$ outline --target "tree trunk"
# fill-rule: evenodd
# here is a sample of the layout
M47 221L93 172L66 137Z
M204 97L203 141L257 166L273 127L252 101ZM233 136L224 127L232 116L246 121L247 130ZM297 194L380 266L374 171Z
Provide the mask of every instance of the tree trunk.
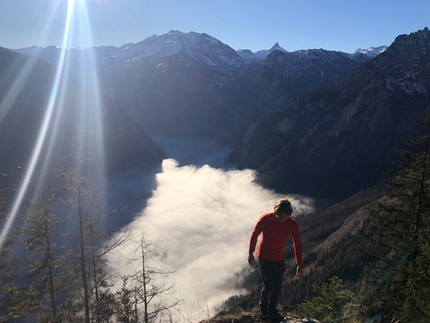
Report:
M81 191L80 184L78 184L78 209L80 236L80 243L81 265L81 271L83 288L84 292L85 314L85 322L90 323L89 297L85 262L84 242L83 217L81 203L82 203L81 198Z
M147 287L147 283L145 259L144 244L143 239L143 237L141 241L142 261L142 279L144 294L143 292L144 304L144 321L145 323L149 323L148 312L148 300Z
M53 317L53 321L56 322L56 313L55 294L55 290L53 274L53 270L51 264L52 259L51 258L50 239L48 234L47 239L47 247L48 267L48 272L49 280L50 294L52 313ZM46 229L48 229L48 225L46 223Z

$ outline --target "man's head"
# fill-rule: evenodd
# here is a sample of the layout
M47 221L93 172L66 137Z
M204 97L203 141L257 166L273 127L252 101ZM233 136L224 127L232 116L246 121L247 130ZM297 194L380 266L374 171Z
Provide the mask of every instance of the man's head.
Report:
M275 206L274 207L274 212L278 219L282 222L284 222L292 213L293 212L292 207L290 201L286 198L285 198L276 202Z

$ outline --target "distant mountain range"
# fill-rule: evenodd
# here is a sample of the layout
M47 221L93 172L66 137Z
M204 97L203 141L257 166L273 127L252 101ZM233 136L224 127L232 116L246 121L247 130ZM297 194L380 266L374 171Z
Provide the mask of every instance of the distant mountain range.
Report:
M194 32L185 33L173 30L166 34L158 36L154 35L138 43L132 43L126 44L120 47L110 46L105 46L81 48L71 48L66 50L72 53L83 53L88 52L95 53L99 60L112 59L124 60L125 59L139 59L146 56L171 56L176 54L180 51L201 46L199 38L204 38L209 43L225 47L225 45L215 38L205 34L201 34ZM32 46L13 50L19 53L30 56L37 56L42 58L51 63L57 62L62 49L56 46L41 47L39 46ZM241 49L235 50L237 54L245 60L257 61L262 60L274 51L288 52L277 43L268 50L260 50L254 53L248 49ZM380 46L378 47L371 47L367 49L360 49L349 55L355 55L359 53L372 57L377 55L386 50L388 46ZM234 49L228 49L229 52ZM234 59L231 63L234 65Z
M125 111L150 135L206 137L216 138L220 143L230 145L235 149L231 157L240 167L249 167L258 170L258 181L269 187L285 192L296 192L320 197L338 199L343 198L375 182L394 157L394 149L401 137L409 135L408 120L428 105L429 84L428 79L428 28L412 34L399 36L391 46L374 47L352 53L314 49L287 52L277 44L267 51L235 50L215 38L203 33L172 31L163 35L150 37L138 43L115 46L67 49L66 56L71 80L78 80L80 71L86 69L97 69L100 89L106 99ZM58 62L62 50L56 47L31 47L7 52L23 61L25 56L42 58L49 63L44 65L48 70ZM22 105L23 112L31 107ZM129 153L133 154L137 151L135 146ZM8 67L4 64L3 75Z
M277 44L267 51L261 51L254 53L234 50L229 46L206 34L186 33L172 31L164 35L150 37L141 42L117 47L97 47L82 49L68 49L67 56L72 65L88 67L95 59L103 91L118 102L140 123L152 134L183 136L206 136L218 138L225 143L235 146L243 137L250 125L255 122L264 112L283 108L293 99L310 91L334 84L347 75L350 71L371 57L362 53L350 54L320 50L310 50L288 53ZM37 55L54 64L57 62L61 49L54 47L32 47L16 51L30 55Z

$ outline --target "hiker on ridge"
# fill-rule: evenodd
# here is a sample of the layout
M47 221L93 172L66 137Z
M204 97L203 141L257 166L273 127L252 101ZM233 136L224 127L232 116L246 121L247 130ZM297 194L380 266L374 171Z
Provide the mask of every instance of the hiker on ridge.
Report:
M277 322L284 321L284 317L282 317L277 309L277 305L282 285L283 275L285 271L284 254L284 246L291 235L294 248L296 266L296 276L302 276L302 244L301 244L299 227L297 223L291 216L293 211L290 201L286 198L280 200L275 204L273 212L267 212L261 216L252 232L249 245L249 253L248 262L251 266L255 265L254 253L258 237L262 233L262 239L257 252L263 284L260 296L260 318L264 320L269 320Z

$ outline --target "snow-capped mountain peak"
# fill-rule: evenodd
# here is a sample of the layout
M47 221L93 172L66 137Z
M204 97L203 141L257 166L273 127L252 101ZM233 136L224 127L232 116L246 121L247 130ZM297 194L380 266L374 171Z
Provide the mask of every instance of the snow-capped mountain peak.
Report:
M389 47L384 45L384 46L375 47L371 47L367 49L362 49L360 48L356 50L353 54L358 53L364 54L370 57L372 57L376 56L385 51L385 50Z
M232 48L213 37L203 33L192 32L185 33L172 29L169 33L158 36L154 35L142 41L135 44L128 44L120 47L121 56L129 57L129 61L139 61L146 57L163 58L180 54L193 58L197 62L204 62L210 66L236 66L241 64L242 60Z
M95 53L99 62L121 63L126 62L133 64L145 58L163 59L167 57L180 54L191 58L197 63L203 63L209 66L238 66L243 64L243 59L238 55L234 49L215 38L204 33L191 32L185 33L175 30L169 32L160 36L156 35L149 37L138 43L129 43L119 47L110 46L92 47L80 50ZM24 48L16 50L17 52L29 55L38 55L55 64L61 50L57 48L53 53L46 48ZM71 53L77 49L66 49Z

